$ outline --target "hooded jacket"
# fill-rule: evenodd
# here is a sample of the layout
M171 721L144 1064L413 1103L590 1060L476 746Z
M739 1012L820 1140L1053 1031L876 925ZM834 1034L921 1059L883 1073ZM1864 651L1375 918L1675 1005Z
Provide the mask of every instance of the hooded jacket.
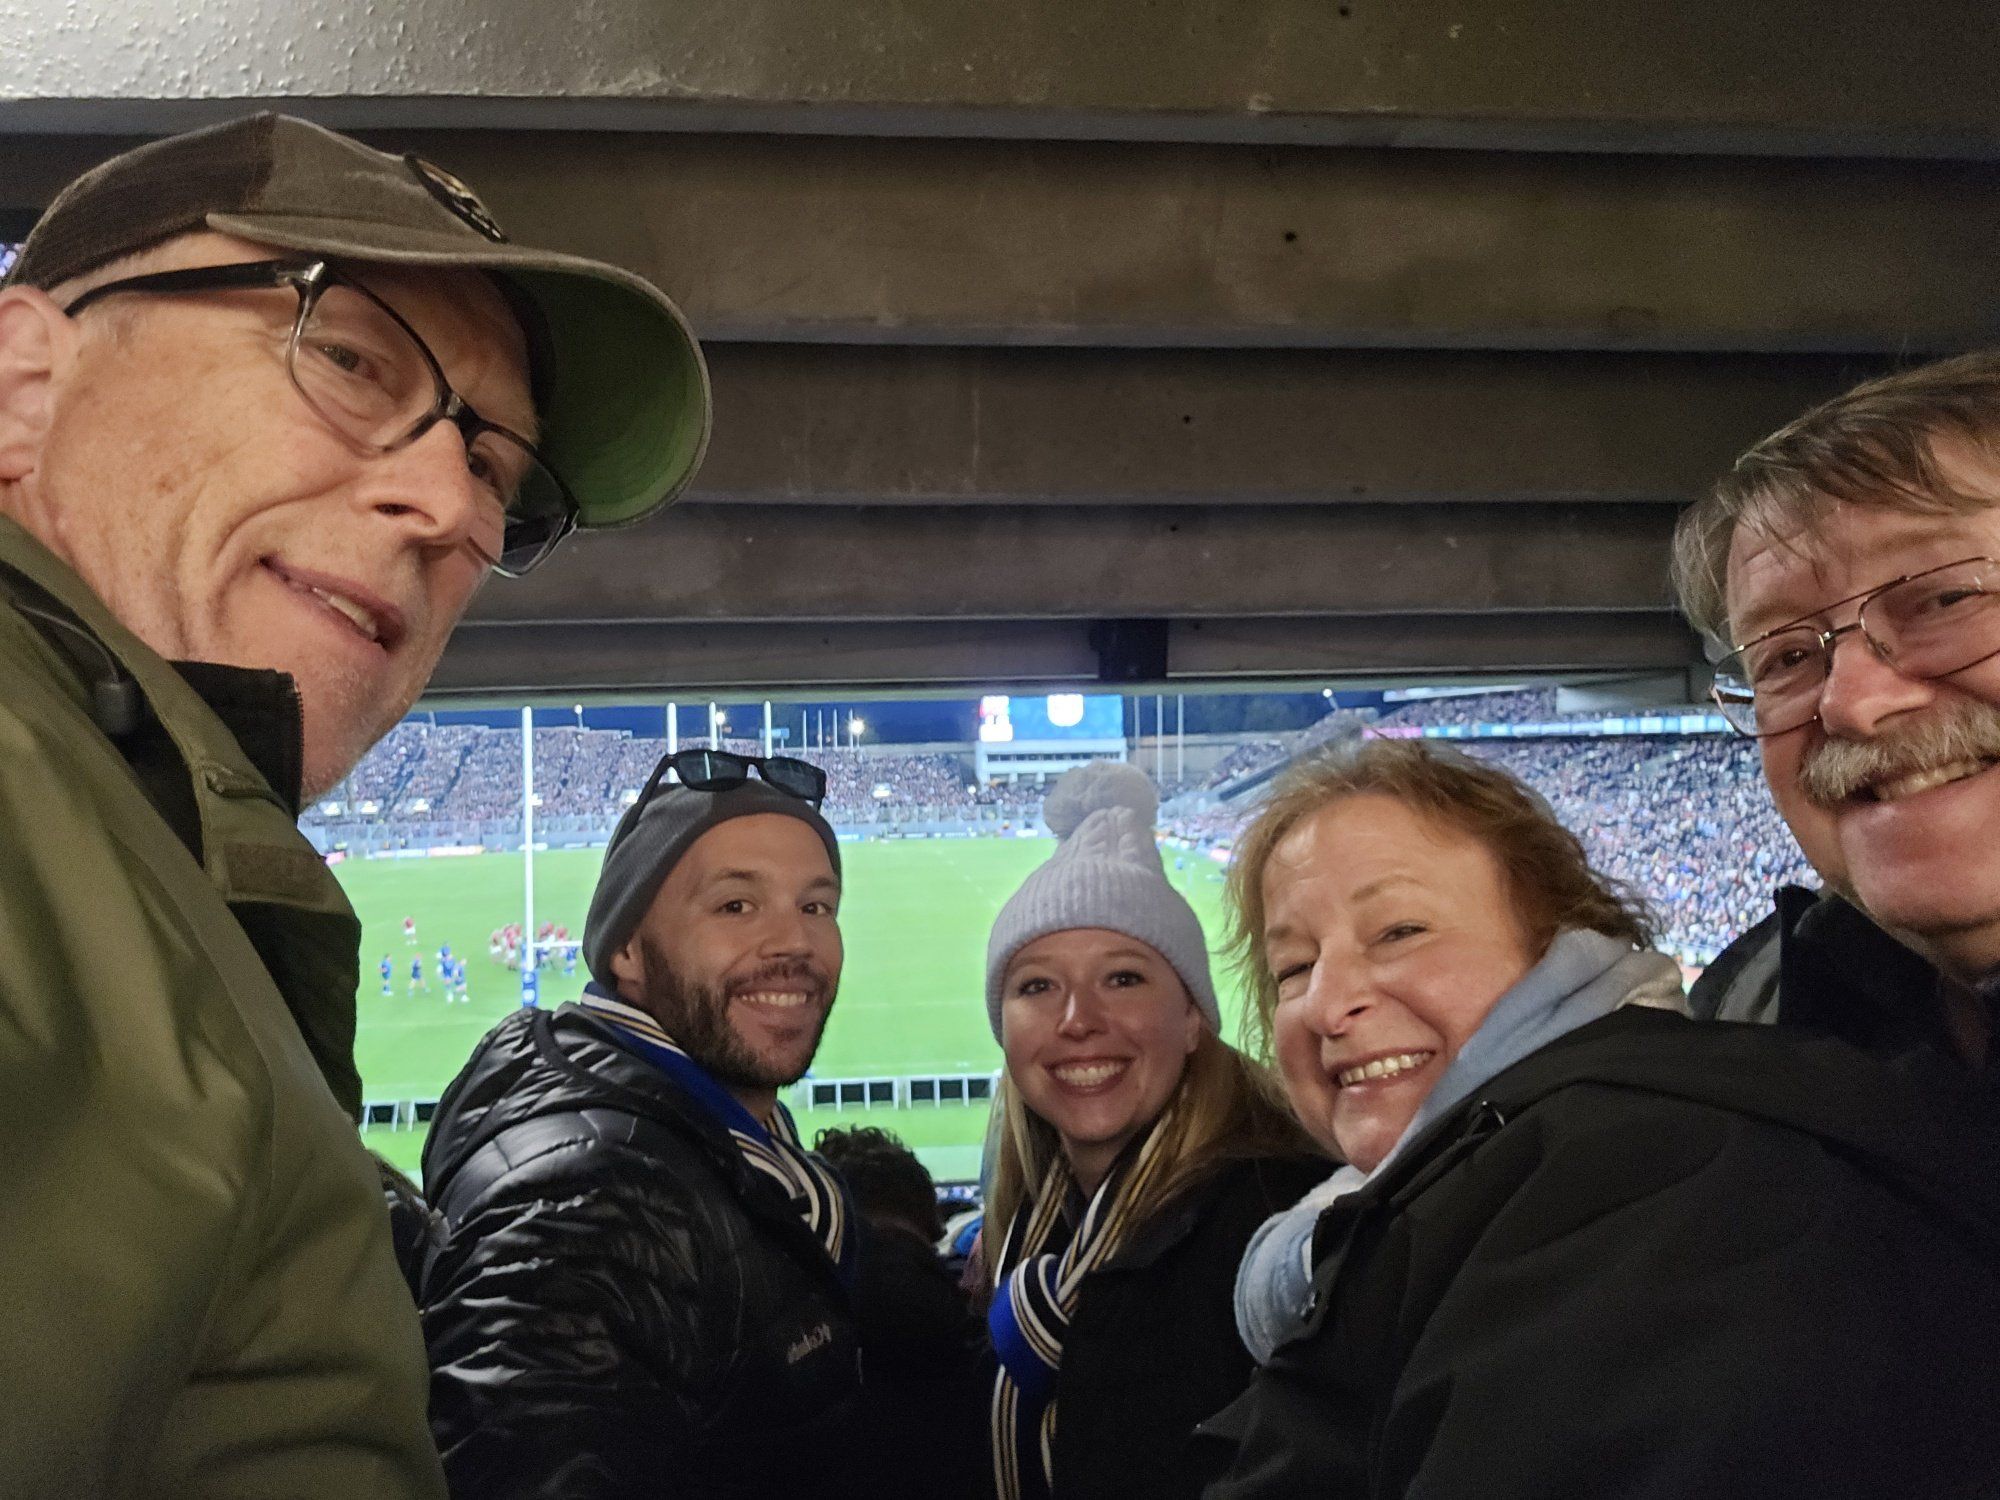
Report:
M472 1500L764 1496L791 1491L810 1473L815 1494L871 1494L853 1438L860 1414L859 1341L848 1297L821 1242L771 1180L749 1169L727 1132L661 1071L579 1006L520 1011L491 1031L441 1099L424 1155L425 1185L446 1226L423 1279L424 1323L433 1365L432 1422L454 1493Z
M34 1496L430 1497L443 1489L424 1423L424 1365L415 1312L395 1266L376 1170L353 1129L361 1091L352 1058L359 925L331 873L294 825L301 737L296 691L282 674L166 662L122 628L76 576L19 527L0 519L0 961L0 1438L0 1490ZM131 710L115 743L93 717L93 684Z
M2000 1468L2000 1428L1990 1409L2000 1377L2000 1139L1973 1091L1925 1087L1834 1039L1626 1008L1567 1035L1492 1079L1320 1219L1313 1247L1315 1273L1299 1336L1279 1347L1240 1400L1204 1426L1213 1500L1306 1495L1537 1500L1552 1496L1941 1497L1992 1495Z

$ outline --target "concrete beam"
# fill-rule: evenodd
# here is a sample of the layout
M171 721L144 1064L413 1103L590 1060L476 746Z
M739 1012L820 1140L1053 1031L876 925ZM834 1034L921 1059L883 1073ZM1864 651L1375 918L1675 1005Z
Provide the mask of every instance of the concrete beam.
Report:
M958 349L712 344L717 413L714 442L694 493L698 501L1083 504L1576 499L1684 501L1713 480L1750 443L1874 369L1864 362L1813 357L1385 352Z
M1430 681L1455 675L1641 669L1683 669L1701 660L1699 642L1676 615L1662 611L1375 616L1292 619L1210 620L1175 622L1170 649L1171 671L1188 679L1215 682L1250 679L1376 680L1397 674Z
M648 621L498 624L470 621L454 633L427 696L563 690L751 689L774 692L794 687L946 688L1016 680L1063 682L1095 681L1098 666L1084 627L1073 621L932 621L917 629L907 622L871 622L713 624Z
M309 99L346 122L952 135L1007 134L1484 146L1508 149L1992 153L2000 143L2000 103L1991 87L1990 9L1979 0L1760 0L1686 0L1670 6L1586 6L1570 0L1201 0L1175 5L1014 0L964 6L912 0L599 0L583 18L563 7L456 0L338 0L303 10L263 0L213 0L199 8L54 6L11 0L0 6L0 108L10 129L160 129L248 101Z
M567 703L592 693L855 691L1044 691L1087 684L1115 684L1125 691L1239 689L1248 681L1329 684L1641 667L1682 668L1699 657L1684 625L1664 612L1209 620L1170 622L1165 675L1136 681L1104 676L1090 622L1033 620L742 624L622 623L467 624L453 637L427 695L428 700L547 693Z
M1338 506L1127 507L684 505L642 528L579 538L528 579L496 582L478 595L471 614L481 622L1070 619L1664 609L1667 602L1664 557L1676 509L1669 505L1528 503L1415 506L1358 503Z
M675 292L706 337L727 340L1129 345L1242 345L1622 350L1905 351L1974 347L2000 338L2000 164L1664 159L1100 144L398 132L375 137L395 149L417 149L473 182L515 236L629 264ZM0 207L39 204L113 143L0 137Z

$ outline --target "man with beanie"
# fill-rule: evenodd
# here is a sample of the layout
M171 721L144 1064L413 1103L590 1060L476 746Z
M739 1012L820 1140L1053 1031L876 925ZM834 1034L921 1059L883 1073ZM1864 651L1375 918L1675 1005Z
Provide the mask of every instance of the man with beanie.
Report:
M295 819L407 711L483 580L530 570L573 528L626 524L660 508L688 481L706 438L709 402L699 352L670 301L624 270L511 243L466 185L418 157L385 154L300 120L265 114L154 142L107 161L64 189L31 231L0 292L0 1139L0 1490L32 1496L432 1497L444 1488L425 1422L424 1355L374 1168L354 1132L362 1097L353 1052L360 924Z
M833 1171L801 1147L777 1091L805 1073L834 1000L841 967L839 848L817 806L824 775L806 764L692 750L669 758L612 835L584 930L583 954L593 978L580 1001L551 1012L525 1008L488 1034L442 1100L424 1156L425 1180L447 1229L424 1282L425 1324L434 1368L432 1419L454 1493L468 1497L762 1496L792 1491L882 1493L861 1476L853 1443L860 1403L858 1340L849 1295L858 1250L851 1204Z

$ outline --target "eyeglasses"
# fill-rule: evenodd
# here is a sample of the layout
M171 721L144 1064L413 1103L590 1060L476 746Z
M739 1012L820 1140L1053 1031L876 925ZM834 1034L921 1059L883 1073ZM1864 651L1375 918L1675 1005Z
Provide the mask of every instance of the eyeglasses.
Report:
M407 447L443 420L458 428L473 479L498 507L504 519L499 557L489 559L500 574L518 577L535 568L574 527L580 510L571 492L526 437L483 418L451 388L434 355L414 329L386 303L325 260L285 260L164 271L114 281L85 292L65 309L72 317L106 296L128 294L171 295L290 287L299 301L284 358L290 380L303 399L330 427L363 451L379 454Z
M2000 563L1982 556L1903 576L1825 607L1818 615L1856 603L1854 621L1826 631L1803 621L1790 622L1735 648L1715 665L1711 694L1726 720L1739 732L1756 739L1786 733L1818 718L1821 691L1831 671L1834 647L1843 636L1857 631L1878 658L1906 677L1923 680L1946 677L2000 654Z
M791 757L759 757L712 749L692 748L672 752L661 759L635 801L641 807L651 799L668 773L672 772L683 786L696 791L721 792L746 783L753 770L773 788L808 802L816 809L823 803L827 787L826 774L819 766Z

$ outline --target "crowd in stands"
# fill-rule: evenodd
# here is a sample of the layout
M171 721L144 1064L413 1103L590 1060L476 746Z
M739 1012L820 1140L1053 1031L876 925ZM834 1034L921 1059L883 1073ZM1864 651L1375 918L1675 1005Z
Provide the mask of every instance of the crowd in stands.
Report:
M1560 821L1578 833L1597 868L1643 895L1659 918L1663 946L1695 964L1707 963L1728 941L1767 913L1772 889L1783 883L1814 883L1807 865L1770 799L1751 742L1730 738L1574 738L1534 740L1466 740L1459 747L1516 773L1547 798ZM1554 689L1541 689L1417 701L1401 705L1374 722L1458 725L1556 720ZM1199 845L1226 847L1256 810L1255 794L1217 806L1168 813L1166 831ZM1326 727L1340 715L1333 715L1280 746L1271 763L1299 755L1330 736ZM1232 771L1237 778L1258 767L1247 756Z
M1766 794L1752 745L1728 738L1579 738L1530 741L1465 741L1464 747L1519 774L1548 798L1562 822L1578 831L1598 868L1643 894L1658 912L1668 947L1699 964L1764 913L1773 886L1807 878L1806 865ZM324 802L339 820L480 823L514 817L521 803L520 735L512 730L411 721L398 726ZM1037 820L1044 788L1032 780L978 787L965 760L946 754L897 754L870 748L814 749L802 754L829 773L827 810L836 820L875 821L887 813L951 818L956 812L1017 823ZM534 731L538 817L606 818L628 804L665 750L662 739L564 725ZM1548 721L1557 717L1553 688L1402 703L1374 722L1459 725ZM1363 717L1342 710L1303 731L1238 745L1191 789L1206 794L1361 728ZM1166 811L1165 830L1200 846L1226 846L1254 810L1254 793L1214 807ZM757 741L731 737L723 748L755 755Z
M1258 770L1281 762L1293 753L1293 736L1282 738L1264 738L1248 741L1234 748L1215 765L1200 784L1208 789L1218 788Z
M885 804L896 808L915 807L950 809L963 807L974 798L970 772L950 756L935 754L879 754L845 750L814 750L799 757L820 765L828 774L827 810L836 815L857 813Z
M518 815L523 783L519 732L507 729L407 721L393 730L319 806L325 820L386 822L417 819L432 823L501 821ZM1039 807L1039 787L974 789L969 768L949 755L878 753L872 750L844 748L793 752L828 771L827 811L835 817L865 817L887 804L899 809L936 808L941 816L970 805L998 805L1027 811ZM565 725L534 730L534 779L538 817L602 817L626 805L646 781L666 749L663 739ZM750 756L761 753L756 739L725 738L720 747Z
M1557 710L1557 692L1552 686L1475 694L1410 700L1383 711L1374 721L1383 724L1413 724L1468 727L1480 723L1536 723L1553 721L1566 717Z
M1705 964L1733 938L1767 913L1772 889L1783 883L1817 883L1770 798L1751 741L1720 737L1471 742L1464 748L1519 775L1547 798L1561 823L1577 832L1596 867L1644 897L1657 915L1666 947L1692 963Z
M1035 781L1023 780L1014 782L999 782L988 786L975 788L973 792L974 805L984 809L996 809L1006 815L1033 819L1038 817L1045 789Z
M1214 766L1198 784L1163 789L1163 796L1182 790L1213 791L1270 769L1345 734L1357 732L1362 725L1372 721L1372 715L1336 708L1302 730L1275 737L1260 738L1238 746Z

